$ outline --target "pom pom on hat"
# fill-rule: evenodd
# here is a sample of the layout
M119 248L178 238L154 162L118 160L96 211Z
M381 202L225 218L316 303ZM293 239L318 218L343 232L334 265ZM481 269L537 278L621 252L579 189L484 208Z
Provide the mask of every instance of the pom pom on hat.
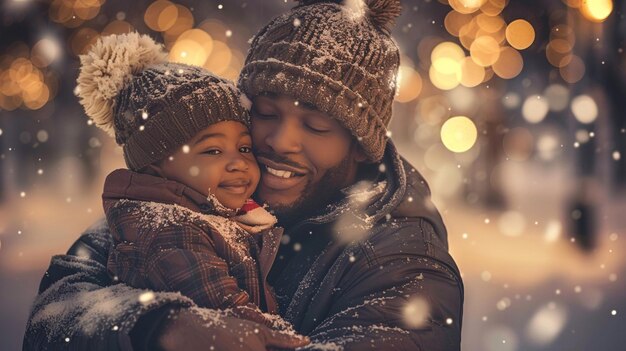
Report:
M394 25L397 17L399 17L402 11L400 0L368 0L368 6L370 11L369 15L374 25L383 30L390 32Z
M365 3L368 9L368 16L373 24L378 28L388 33L389 33L395 24L396 18L400 16L402 11L400 0L296 0L301 6L312 5L318 3L327 3L344 4L354 8L358 8L355 3Z
M148 36L133 32L127 34L111 35L100 38L87 54L80 56L81 66L79 76L77 80L78 85L77 94L86 113L98 126L111 135L115 135L113 109L116 97L125 84L129 82L134 75L150 65L166 62L167 56L162 46Z

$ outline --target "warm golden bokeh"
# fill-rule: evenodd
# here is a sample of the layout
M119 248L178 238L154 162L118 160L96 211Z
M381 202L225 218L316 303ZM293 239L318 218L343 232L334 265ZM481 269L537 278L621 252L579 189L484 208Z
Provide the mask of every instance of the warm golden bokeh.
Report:
M114 34L122 34L131 32L135 30L133 26L128 22L123 20L117 20L110 22L102 31L101 35L104 36Z
M82 25L87 21L94 19L100 12L101 7L104 3L104 0L53 0L49 8L49 18L54 22L59 23L69 28L76 28Z
M475 17L473 17L471 21L468 22L460 28L459 33L459 39L464 48L469 50L472 44L476 37L478 30L480 29L478 25Z
M178 14L178 9L176 5L169 1L165 0L157 0L148 7L144 15L144 21L149 28L155 31L162 32L167 30L173 26L176 22Z
M478 134L475 124L468 117L462 116L455 116L446 121L441 128L440 136L443 143L446 148L453 152L460 153L467 151L475 144Z
M419 95L422 89L422 80L418 72L409 66L400 66L398 77L397 94L396 92L395 100L402 103L406 103L415 100Z
M584 17L591 21L596 22L602 22L606 20L613 11L613 0L584 0L580 6L580 10Z
M456 11L452 9L446 16L444 20L444 25L447 31L453 36L458 37L461 28L467 23L471 21L472 15L468 14L463 14Z
M581 80L584 76L586 71L586 67L584 61L579 57L573 54L568 64L560 67L560 74L563 79L567 82L571 84L575 83Z
M500 14L504 9L506 6L508 0L488 0L481 6L480 11L490 16L496 16Z
M505 28L506 24L504 20L499 16L490 16L486 14L482 13L476 16L476 20L479 27L484 31L488 33L496 33Z
M204 65L205 68L212 72L216 74L221 74L229 69L232 57L233 56L231 50L226 43L214 39L213 44L213 50L211 54L208 58Z
M450 6L455 10L460 13L467 14L473 13L479 10L482 5L487 1L485 0L449 0Z
M433 50L431 54L431 62L434 68L444 74L460 74L460 62L465 58L465 54L462 48L456 44L451 42L444 42L437 45Z
M571 43L564 39L555 39L550 41L546 47L546 56L549 63L555 67L559 68L568 65L571 61L573 56L572 53L572 48Z
M32 62L29 58L23 57L16 57L5 70L0 67L0 109L11 111L23 106L24 108L32 110L38 110L48 103L53 96L47 81L43 71ZM40 41L39 45L46 47L50 50L56 46L53 44ZM41 53L37 54L33 49L33 56L38 57ZM53 57L50 62L55 59Z
M168 49L175 43L177 38L183 33L193 28L194 24L194 19L193 15L189 9L184 6L180 5L176 5L177 11L177 15L175 23L162 34L165 40L165 44Z
M432 84L437 88L441 90L451 90L457 87L460 83L461 76L457 73L451 73L447 74L439 71L433 66L429 70L429 77Z
M461 63L461 72L462 70L461 84L466 87L476 87L484 81L486 76L484 67L477 64L473 61L471 57L465 57Z
M472 44L470 48L470 52L471 56L475 63L481 66L486 67L490 66L497 62L500 55L500 48L499 44L493 37L489 36L482 36L477 38Z
M169 59L175 62L179 62L192 65L200 66L204 65L208 58L212 54L213 48L213 40L209 34L199 29L191 29L181 34L176 41L169 53Z
M506 29L506 38L508 42L512 47L516 49L521 50L525 49L532 45L535 39L535 31L532 25L528 21L521 19L510 22Z
M520 74L524 66L523 59L520 53L516 50L510 47L502 47L498 60L492 67L495 74L504 79L512 79Z
M91 28L86 27L80 29L72 34L69 39L71 48L74 55L80 55L86 53L89 47L95 43L101 35L97 31Z

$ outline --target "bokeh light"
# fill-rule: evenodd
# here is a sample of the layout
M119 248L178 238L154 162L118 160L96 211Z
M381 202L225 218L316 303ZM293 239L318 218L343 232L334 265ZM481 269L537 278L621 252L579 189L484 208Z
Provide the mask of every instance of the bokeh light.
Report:
M102 30L101 35L105 36L113 34L122 34L131 32L136 29L128 22L123 20L115 20L111 22Z
M472 120L464 116L458 116L448 119L442 126L440 135L443 143L450 151L461 153L470 149L475 143L477 139L477 129Z
M564 86L560 84L552 84L546 88L543 95L547 98L550 111L559 112L565 110L569 105L570 94L569 90Z
M479 10L482 5L487 1L485 0L449 0L450 6L455 10L460 13L465 14L473 13Z
M522 107L522 113L524 118L529 122L535 124L541 122L546 116L549 110L549 106L545 98L541 96L535 95L526 98Z
M470 47L470 52L471 56L475 63L481 66L485 67L490 66L497 62L500 55L500 48L499 44L493 37L489 36L480 36L474 40Z
M568 83L573 84L578 82L585 76L586 68L584 61L578 56L572 55L568 63L564 66L560 68L559 72L564 81Z
M582 95L574 98L571 103L571 109L576 119L580 122L585 124L589 124L594 122L598 116L598 107L595 101L591 96L587 95Z
M568 314L566 309L562 306L554 303L550 303L539 308L533 315L528 323L526 330L526 336L531 343L537 346L545 347L551 344L560 334L567 323L567 318Z
M584 17L591 21L596 22L602 22L606 20L613 11L613 0L584 0L580 6L580 10Z
M495 74L504 79L511 79L519 75L522 70L524 65L522 57L520 53L516 50L510 47L502 47L497 61L493 64L492 68Z
M508 42L512 47L516 49L521 50L525 49L532 45L535 39L535 31L532 25L528 21L521 19L513 21L507 26L506 31L506 38Z
M468 292L464 322L463 350L518 351L530 348L564 350L595 332L582 327L581 319L606 322L600 314L618 322L624 308L615 302L623 283L623 267L615 265L623 256L616 245L624 242L623 224L614 219L623 210L614 204L611 191L623 187L625 156L619 93L625 71L622 3L608 0L563 0L549 3L502 0L440 0L406 3L392 35L401 52L393 115L389 126L396 148L424 177L432 191L432 200L446 221L451 253L458 263ZM96 199L87 207L78 196L82 179L101 181L107 170L123 166L123 150L86 121L73 94L79 59L100 36L138 31L163 43L172 61L201 66L225 78L236 80L243 66L252 35L272 17L295 5L287 2L177 2L173 0L153 0L121 7L104 0L8 1L3 23L3 46L0 50L0 127L2 195L11 206L15 197L26 204L19 214L7 205L6 221L0 223L2 250L0 267L17 270L44 271L52 249L31 250L28 232L55 233L50 241L61 242L55 235L66 233L63 239L69 244L88 223L42 220L27 213L75 213L77 208L62 212L65 205L93 209L94 219L101 206L101 184L83 193ZM401 307L402 318L408 328L422 328L430 322L429 299L408 295L406 305ZM602 226L593 225L594 248L582 255L584 223L580 219L600 220ZM594 212L590 218L571 207L589 200ZM445 325L460 323L444 316L437 316ZM299 20L287 23L289 28L305 23ZM53 249L58 252L68 249L65 243ZM190 167L189 174L198 175L197 167ZM594 344L604 341L604 337L592 339ZM37 267L26 260L43 262Z
M147 26L154 31L163 32L171 28L176 22L178 15L178 7L173 3L166 0L157 0L148 7L144 15L144 20Z
M415 297L409 301L403 309L403 315L404 323L411 329L418 329L423 327L429 322L430 318L430 306L427 300L421 297Z
M471 57L465 57L461 62L461 78L460 82L463 86L468 87L475 87L482 83L485 79L486 75L484 67L477 64L473 61Z
M31 60L37 67L42 68L47 67L61 57L62 53L62 50L59 43L55 39L48 37L46 37L37 42L33 47L31 54Z
M199 29L192 29L183 33L178 37L169 54L169 60L176 62L180 62L192 65L200 66L204 65L208 58L212 53L214 44L213 40L209 34Z
M400 66L398 77L398 81L397 92L395 100L402 103L406 103L415 100L419 95L422 89L422 80L418 72L411 67L407 66Z

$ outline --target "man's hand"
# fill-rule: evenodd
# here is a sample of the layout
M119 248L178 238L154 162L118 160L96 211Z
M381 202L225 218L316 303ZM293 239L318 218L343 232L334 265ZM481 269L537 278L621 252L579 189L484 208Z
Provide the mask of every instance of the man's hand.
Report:
M194 309L181 309L167 319L159 332L160 336L157 341L160 349L168 351L223 350L262 351L269 349L293 349L309 344L309 339L305 336L273 330L263 325L254 322L225 315L218 311Z

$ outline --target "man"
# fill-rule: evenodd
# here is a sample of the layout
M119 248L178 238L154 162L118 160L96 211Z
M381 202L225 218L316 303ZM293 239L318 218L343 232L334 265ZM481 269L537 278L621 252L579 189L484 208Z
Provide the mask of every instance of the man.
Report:
M263 175L256 197L274 210L285 228L282 244L268 279L277 294L281 316L312 341L304 349L386 350L460 350L463 286L458 269L447 251L447 234L441 219L429 200L429 191L423 178L398 154L386 135L395 89L400 52L388 33L393 21L400 14L399 1L370 0L367 6L353 0L344 5L331 1L304 1L288 13L274 19L254 37L239 84L253 100L252 123L253 141ZM213 349L264 350L268 348L293 348L307 344L300 338L274 332L251 322L228 317L216 318L217 312L198 309L178 294L139 291L110 281L104 269L111 239L102 223L84 233L66 255L55 256L42 282L25 337L25 350L64 347L92 349L149 349L188 350Z

